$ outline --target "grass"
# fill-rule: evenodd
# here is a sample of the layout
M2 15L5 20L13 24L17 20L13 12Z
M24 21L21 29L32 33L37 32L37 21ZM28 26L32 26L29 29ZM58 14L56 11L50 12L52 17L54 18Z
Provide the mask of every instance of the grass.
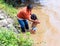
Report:
M0 9L4 9L3 10L7 12L5 13L8 13L11 17L16 16L17 12L17 8L16 10L13 6L12 8L12 5L9 5L1 1L0 2Z
M8 15L9 16L14 19L16 25L17 23L18 25L17 18L16 19L17 12L18 10L11 5L6 4L4 1L5 0L0 0L0 9L1 9L7 13Z
M11 32L13 31L5 28L0 27L0 46L6 46L4 45L9 46L32 46L33 40L32 42L32 38L31 40L29 36L30 34L31 33L26 33L26 38L23 37L23 34L20 33L19 35L14 33L15 32ZM9 16L15 20L15 24L19 23L17 21L17 17L16 19L17 12L18 10L13 7L11 6L13 5L9 5L7 4L2 0L0 0L0 9L1 9L6 12ZM18 39L17 36L20 36ZM13 35L12 36L12 34L13 34Z
M26 37L22 37L24 36L22 33L18 34L17 35L14 31L13 33L13 28L9 29L8 29L1 27L0 28L0 46L32 46L33 42L33 41L30 37L29 38L30 34L29 32L26 33Z

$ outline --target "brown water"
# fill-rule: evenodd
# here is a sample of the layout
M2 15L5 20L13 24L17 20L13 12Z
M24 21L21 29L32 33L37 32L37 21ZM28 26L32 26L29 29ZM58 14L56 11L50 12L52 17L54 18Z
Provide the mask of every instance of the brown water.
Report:
M34 41L34 45L32 46L60 46L60 17L59 12L55 11L58 9L55 10L53 7L53 10L51 6L51 8L47 7L43 7L42 9L39 7L33 9L33 13L35 13L39 19L41 23L37 26L38 28L37 32L35 33L37 34L31 35L31 37Z
M32 46L43 46L41 45L45 46L46 42L44 39L45 35L44 37L46 31L48 30L47 25L46 27L46 22L47 22L49 18L47 14L45 14L45 12L39 7L33 9L33 13L35 13L40 21L41 23L37 26L38 28L37 32L36 33L36 34L31 35L31 37L34 41L34 45Z
M35 7L32 12L36 14L41 23L37 27L39 29L37 30L36 34L31 34L31 36L30 36L34 40L34 43L33 46L60 46L60 12L59 11L60 11L60 6L59 5L57 6L57 5L55 6L55 4L54 3L50 4L42 8L40 6ZM54 4L53 6L52 4ZM51 2L50 2L51 3Z

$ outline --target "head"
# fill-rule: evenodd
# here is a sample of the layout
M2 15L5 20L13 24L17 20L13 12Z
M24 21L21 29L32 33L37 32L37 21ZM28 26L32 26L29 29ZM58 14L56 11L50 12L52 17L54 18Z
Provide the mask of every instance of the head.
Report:
M30 12L33 8L33 7L30 3L28 6L27 4L27 8Z
M31 17L32 20L37 20L37 18L36 14L32 14Z
M33 23L37 24L40 24L40 22L37 17L36 14L32 14L31 17L31 19L37 21Z

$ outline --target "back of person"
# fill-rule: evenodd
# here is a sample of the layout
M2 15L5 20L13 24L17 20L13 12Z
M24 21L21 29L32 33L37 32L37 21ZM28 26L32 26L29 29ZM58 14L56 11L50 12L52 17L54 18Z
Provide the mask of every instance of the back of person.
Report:
M27 20L31 21L32 22L36 22L30 19L31 12L33 8L34 7L30 4L28 5L20 10L20 11L17 15L17 19L21 27L21 31L24 32L27 30L29 31L29 25ZM25 29L26 29L26 30L25 31Z
M18 17L24 19L28 19L31 13L31 11L27 11L27 7L23 7L25 8L21 9L17 16Z

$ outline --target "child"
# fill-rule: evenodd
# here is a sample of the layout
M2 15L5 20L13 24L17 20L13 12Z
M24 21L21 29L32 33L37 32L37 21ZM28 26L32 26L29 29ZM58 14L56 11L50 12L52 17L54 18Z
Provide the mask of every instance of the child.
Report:
M34 14L32 14L31 17L31 19L36 21L37 22L33 22L31 28L32 26L31 32L30 30L31 34L35 34L35 33L37 29L36 27L38 23L39 24L40 23L37 18L38 17Z

